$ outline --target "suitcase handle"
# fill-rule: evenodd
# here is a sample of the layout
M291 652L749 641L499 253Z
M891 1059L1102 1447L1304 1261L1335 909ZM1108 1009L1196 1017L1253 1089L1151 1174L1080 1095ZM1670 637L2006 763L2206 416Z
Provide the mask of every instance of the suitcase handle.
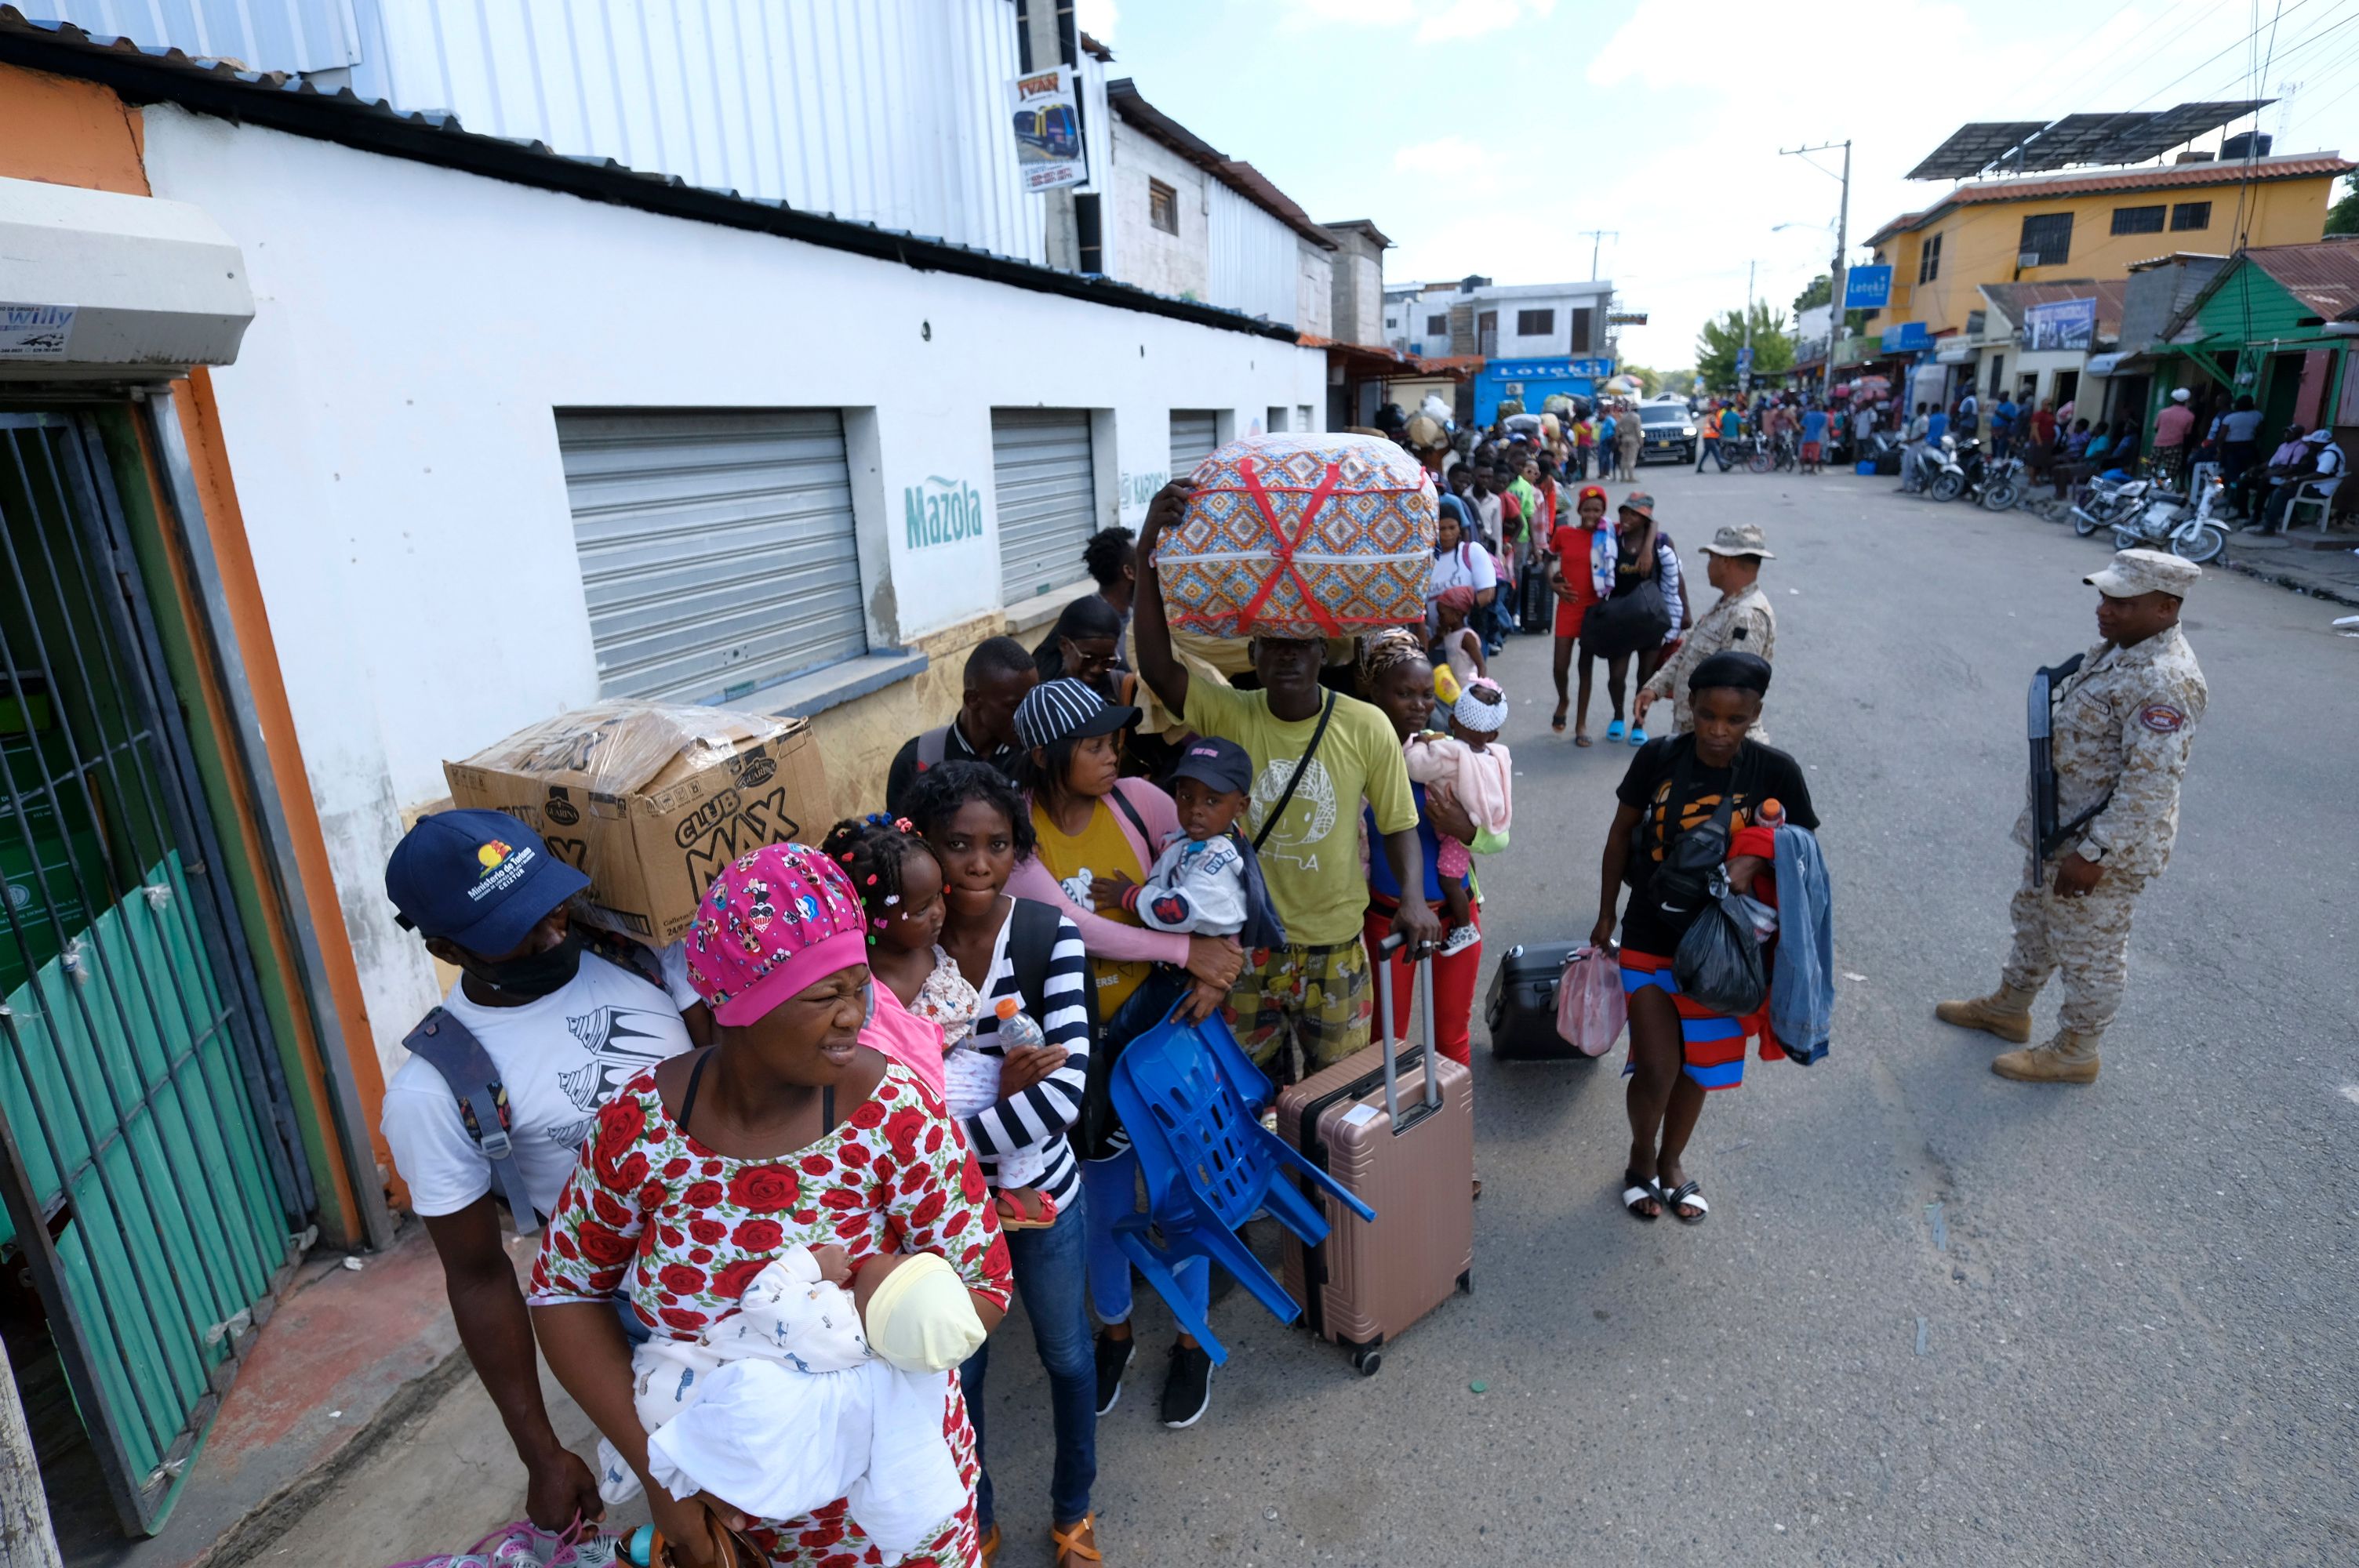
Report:
M1404 944L1405 938L1396 932L1378 945L1379 973L1375 977L1379 1008L1386 1109L1396 1134L1400 1130L1397 1088L1397 1069L1395 1058L1396 1033L1389 976L1385 972L1391 954ZM1441 1101L1434 1057L1436 1054L1433 1001L1432 956L1430 950L1417 961L1417 983L1428 1059L1425 1076L1425 1102L1429 1110L1438 1108Z

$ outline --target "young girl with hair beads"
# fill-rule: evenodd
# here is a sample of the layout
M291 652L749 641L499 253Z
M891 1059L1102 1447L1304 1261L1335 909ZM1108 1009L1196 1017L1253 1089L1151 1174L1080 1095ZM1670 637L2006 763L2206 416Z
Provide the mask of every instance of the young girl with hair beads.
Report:
M938 944L945 912L941 870L931 849L906 820L875 814L837 823L822 842L821 852L844 870L867 915L868 964L876 987L873 1023L880 1038L870 1042L914 1071L938 1095L945 1093L944 1060L951 1044L970 1033L978 1000Z

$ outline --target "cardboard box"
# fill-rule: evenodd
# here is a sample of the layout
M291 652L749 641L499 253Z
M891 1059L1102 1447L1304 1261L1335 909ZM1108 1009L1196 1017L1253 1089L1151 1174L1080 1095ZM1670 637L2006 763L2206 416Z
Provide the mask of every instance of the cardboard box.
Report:
M454 806L507 811L535 828L556 854L591 877L591 897L603 924L652 946L665 946L687 935L709 882L722 866L767 843L812 839L825 829L829 794L819 753L805 720L643 703L607 702L569 713L518 732L464 762L444 763Z

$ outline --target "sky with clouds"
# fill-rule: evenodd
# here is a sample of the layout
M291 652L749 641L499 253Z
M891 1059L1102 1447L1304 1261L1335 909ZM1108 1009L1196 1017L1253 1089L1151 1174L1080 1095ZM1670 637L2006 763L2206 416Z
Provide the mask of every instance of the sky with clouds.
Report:
M2169 107L2184 102L2278 96L2260 118L2277 152L2359 149L2359 0L1875 0L1868 5L1810 7L1821 25L1792 26L1798 9L1750 0L1079 0L1082 27L1109 45L1147 99L1229 156L1251 161L1320 221L1372 218L1397 244L1386 259L1388 282L1484 275L1516 285L1589 277L1594 230L1605 230L1597 270L1616 282L1619 308L1649 312L1648 327L1623 330L1625 358L1663 370L1689 364L1700 322L1744 302L1750 262L1762 297L1782 307L1831 259L1840 185L1781 148L1853 138L1852 238L1947 189L1901 178L1962 122ZM1838 152L1814 155L1831 171Z

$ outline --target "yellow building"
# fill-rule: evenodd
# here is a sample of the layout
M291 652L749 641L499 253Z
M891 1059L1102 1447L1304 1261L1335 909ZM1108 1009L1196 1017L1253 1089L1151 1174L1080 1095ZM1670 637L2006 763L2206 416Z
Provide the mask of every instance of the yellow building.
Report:
M1932 336L1967 330L1969 315L1984 309L1979 286L2068 278L2105 279L2126 277L2130 265L2164 251L2231 253L2239 248L2314 242L2321 239L2333 181L2359 166L2326 152L2223 163L2206 162L2018 177L1960 184L1927 209L1892 219L1866 239L1876 262L1895 267L1890 308L1879 314L1874 330L1919 320Z

